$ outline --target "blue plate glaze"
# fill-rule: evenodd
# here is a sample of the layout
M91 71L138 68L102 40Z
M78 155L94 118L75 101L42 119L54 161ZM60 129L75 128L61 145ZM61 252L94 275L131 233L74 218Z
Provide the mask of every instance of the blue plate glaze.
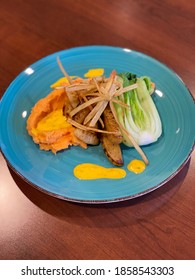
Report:
M0 104L0 141L1 149L11 167L27 181L40 190L56 197L70 201L90 203L103 203L119 201L134 198L147 193L161 186L179 172L190 156L194 146L195 126L194 118L195 114L194 100L186 86L174 72L158 61L141 53L127 49L103 46L87 46L61 51L48 56L36 62L23 71L11 84L4 94ZM150 164L142 174L137 175L128 171L127 166L130 160L140 157L134 149L122 146L124 161L124 168L127 172L127 176L123 179L117 180L104 179L89 181L78 180L73 175L73 169L77 164L85 162L95 163L107 167L111 167L111 163L106 158L101 147L89 147L87 151L77 147L72 147L55 155L50 152L40 150L28 134L26 130L26 121L34 104L41 98L45 96L51 91L50 85L63 75L62 74L55 60L58 55L68 74L82 76L91 68L104 68L107 76L114 68L117 72L130 71L138 75L149 75L156 85L156 90L153 98L162 120L163 128L163 134L157 142L143 148L149 160Z

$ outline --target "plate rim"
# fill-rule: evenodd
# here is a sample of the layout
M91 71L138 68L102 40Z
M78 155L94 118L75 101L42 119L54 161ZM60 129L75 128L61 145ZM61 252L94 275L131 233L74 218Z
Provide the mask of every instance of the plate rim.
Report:
M95 200L89 199L89 200L66 197L62 195L51 192L37 185L32 182L17 170L12 164L9 159L5 154L2 148L2 140L0 136L0 150L6 162L10 168L26 182L33 187L41 192L53 197L70 202L90 204L103 204L108 203L119 202L133 199L148 194L164 185L174 177L176 176L189 160L194 149L195 144L194 142L192 146L188 153L179 166L173 173L158 184L150 188L138 193L128 196L118 198L102 199L93 199ZM159 60L145 53L135 50L121 47L117 46L99 45L88 45L86 46L79 46L57 51L53 53L47 55L39 59L26 67L25 69L29 67L33 67L33 65L38 64L47 59L53 56L60 55L60 53L75 51L79 50L100 48L101 49L110 49L120 51L126 50L132 52L141 56L148 59L152 60L162 66L176 76L185 87L192 99L193 102L195 99L190 90L183 80L175 71ZM22 70L12 81L8 86L2 96L0 100L0 115L1 113L2 103L9 91L10 87L14 85L20 76L23 74L24 70Z

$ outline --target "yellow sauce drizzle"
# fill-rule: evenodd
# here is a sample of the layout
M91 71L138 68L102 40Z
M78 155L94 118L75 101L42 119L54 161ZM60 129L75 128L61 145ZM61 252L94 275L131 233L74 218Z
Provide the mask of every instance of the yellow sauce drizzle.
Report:
M137 174L141 173L145 170L146 166L144 162L140 160L135 159L133 160L128 164L127 168L128 170Z
M95 77L102 76L104 72L104 69L102 68L97 68L95 69L89 69L87 73L84 74L84 77L91 78Z
M40 132L43 131L54 131L59 129L71 127L71 125L66 121L66 117L63 114L62 108L57 110L50 113L42 119L39 122L36 128L33 128L32 131L34 134L35 135Z
M85 180L104 179L102 178L111 179L120 179L125 177L126 176L126 172L124 169L118 168L105 168L105 167L94 164L88 163L82 163L84 164L80 164L75 167L73 172L75 177L81 180Z

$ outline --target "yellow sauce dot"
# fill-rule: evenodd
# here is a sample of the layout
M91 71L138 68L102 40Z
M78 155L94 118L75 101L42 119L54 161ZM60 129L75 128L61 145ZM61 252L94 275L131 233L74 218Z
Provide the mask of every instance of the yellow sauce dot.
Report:
M65 77L63 77L59 79L49 87L54 88L62 86L66 84L68 85L69 83L68 79ZM73 79L77 76L70 76L71 79Z
M104 72L104 69L102 68L95 68L97 69L92 69L88 70L88 72L84 74L84 77L91 78L95 77L102 76Z
M75 177L81 180L87 180L104 179L120 179L125 177L126 176L126 172L124 169L118 168L105 168L105 167L94 164L88 163L84 163L76 166L73 171Z
M143 161L135 159L136 160L132 160L128 165L127 168L128 170L137 174L138 174L144 171L146 167L145 163Z

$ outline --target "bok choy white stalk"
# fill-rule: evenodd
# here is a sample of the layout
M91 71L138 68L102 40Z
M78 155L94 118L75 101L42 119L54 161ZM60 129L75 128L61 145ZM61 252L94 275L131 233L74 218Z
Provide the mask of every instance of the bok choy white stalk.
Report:
M123 83L123 87L125 87L135 83L139 86L135 89L128 91L117 97L118 99L128 105L129 105L129 108L125 107L115 104L115 107L118 120L121 124L132 136L136 142L139 146L146 145L155 142L161 136L162 132L162 126L160 117L156 107L151 96L154 90L154 85L151 81L149 77L141 77L137 78L136 75L126 72L118 75L118 79ZM133 146L132 142L122 130L121 132L123 135L123 141L125 145L129 146Z

